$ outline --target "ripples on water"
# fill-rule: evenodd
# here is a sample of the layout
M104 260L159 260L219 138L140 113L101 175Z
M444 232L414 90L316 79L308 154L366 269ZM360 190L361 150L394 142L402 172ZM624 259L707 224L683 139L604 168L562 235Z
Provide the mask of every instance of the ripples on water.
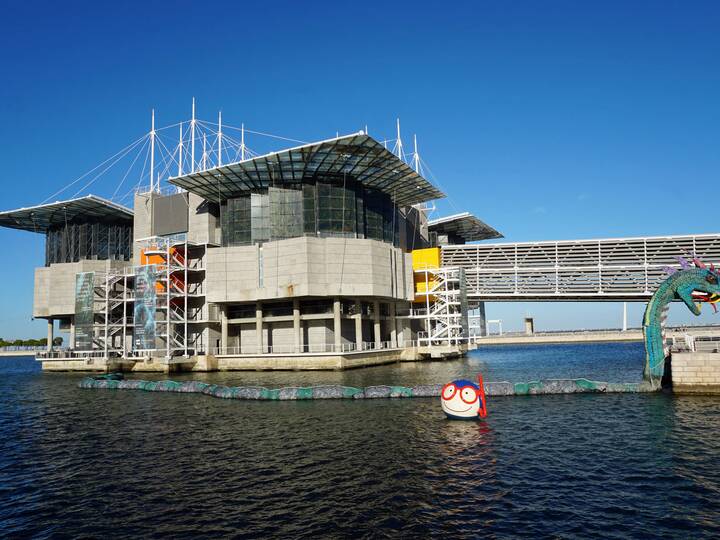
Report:
M77 374L41 374L32 359L1 359L0 364L0 531L9 536L189 537L198 535L311 537L380 536L609 537L667 536L716 537L720 532L720 397L676 397L668 394L536 396L491 399L486 423L446 421L434 399L300 402L239 402L194 395L76 390ZM353 384L443 382L459 375L471 375L482 369L488 380L525 380L542 377L586 376L613 381L638 380L642 362L642 345L489 347L460 362L407 364L341 373L233 373L193 376L224 383L281 385L327 383Z

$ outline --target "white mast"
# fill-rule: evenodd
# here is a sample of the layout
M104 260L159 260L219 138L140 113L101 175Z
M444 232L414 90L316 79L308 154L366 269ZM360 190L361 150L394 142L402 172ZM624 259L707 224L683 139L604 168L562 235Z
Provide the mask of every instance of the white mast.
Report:
M403 158L403 148L400 130L400 121L398 117L396 124L397 126L397 141L396 145L397 155L402 161Z
M413 167L416 173L420 174L420 161L417 144L417 137L415 133L414 135L414 140L413 163Z
M218 166L222 165L222 114L220 110L218 113L218 131L217 154L217 164Z
M242 123L241 126L241 160L244 161L245 159L245 152L244 133L245 133L244 128L244 123Z
M150 192L154 191L154 172L155 150L155 120L154 109L152 109L151 116L151 129L150 136L151 140L150 159Z
M191 128L190 126L191 132L191 173L195 173L195 111L195 99L193 96L192 103L192 107Z
M625 332L627 331L627 302L623 302L623 322L622 331Z
M179 128L179 134L178 157L178 176L182 176L183 170L182 171L183 151L183 126L181 121Z
M201 164L202 170L207 170L207 155L206 142L207 142L205 133L203 133L203 151L201 160Z

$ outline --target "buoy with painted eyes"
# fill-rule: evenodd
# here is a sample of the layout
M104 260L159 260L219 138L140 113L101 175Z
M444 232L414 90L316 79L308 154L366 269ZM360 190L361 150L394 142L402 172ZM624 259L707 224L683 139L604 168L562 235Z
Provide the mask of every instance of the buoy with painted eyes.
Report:
M441 406L443 411L450 420L476 420L487 416L486 400L482 375L478 373L478 383L463 379L453 381L445 385L441 391Z

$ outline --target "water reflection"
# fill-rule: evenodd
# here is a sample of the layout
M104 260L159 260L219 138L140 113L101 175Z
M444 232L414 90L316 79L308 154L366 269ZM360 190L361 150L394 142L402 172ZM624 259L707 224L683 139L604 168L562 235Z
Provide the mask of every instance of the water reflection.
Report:
M489 418L480 422L447 421L437 399L250 402L214 399L194 395L77 390L77 374L41 374L31 359L0 365L0 529L7 536L106 536L361 537L390 536L517 537L655 536L710 538L720 535L720 399L662 394L534 396L488 399ZM296 384L411 384L446 381L475 374L481 361L488 380L522 380L580 374L596 379L627 380L641 372L642 353L631 347L594 347L578 349L518 348L511 354L499 348L480 352L466 361L395 365L349 372L281 373L224 373L186 376L231 384L258 384L274 387Z

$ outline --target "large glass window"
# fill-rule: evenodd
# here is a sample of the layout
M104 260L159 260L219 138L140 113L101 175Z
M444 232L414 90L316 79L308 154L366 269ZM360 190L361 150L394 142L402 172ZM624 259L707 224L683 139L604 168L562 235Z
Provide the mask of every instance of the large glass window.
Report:
M269 194L270 216L271 227L270 236L272 240L276 240L290 238L294 238L302 235L303 231L303 191L299 189L290 189L270 187L268 191Z
M223 245L240 245L303 236L338 236L376 239L381 241L397 243L399 236L397 232L402 216L397 215L395 206L388 195L379 191L365 189L359 184L349 179L323 179L285 187L271 187L265 192L256 192L244 197L229 200L222 205L221 223L223 231Z
M365 230L367 239L368 238L384 241L384 200L381 193L373 192L367 192L364 199L365 207Z
M251 200L251 238L253 244L270 240L270 214L269 197L268 193L252 193L250 198Z
M303 207L303 232L307 235L315 236L318 232L318 228L316 212L316 188L315 184L303 184L303 199L302 203Z
M227 246L244 245L251 243L251 224L250 197L242 197L228 200L221 207L222 244Z
M53 228L48 231L46 237L46 264L76 262L82 260L130 260L132 237L132 224L92 223L68 223L68 224Z
M341 184L319 182L317 186L318 216L318 229L321 235L332 236L355 236L356 228L356 197L354 187Z

